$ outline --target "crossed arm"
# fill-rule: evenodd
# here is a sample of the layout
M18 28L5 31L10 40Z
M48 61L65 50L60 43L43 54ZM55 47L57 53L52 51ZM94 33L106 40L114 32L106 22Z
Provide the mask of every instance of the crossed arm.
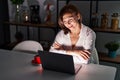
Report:
M78 55L82 57L86 60L88 60L90 57L90 53L91 55L90 50L65 50L68 55L74 55L72 54ZM56 41L53 45L53 47L57 50L64 50L63 46L57 42Z

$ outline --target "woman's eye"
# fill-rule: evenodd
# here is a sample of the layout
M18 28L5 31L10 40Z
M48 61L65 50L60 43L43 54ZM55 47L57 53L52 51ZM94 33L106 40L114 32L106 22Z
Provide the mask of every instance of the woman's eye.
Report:
M62 22L65 24L67 24L67 22Z
M65 24L69 24L73 22L74 20L75 19L70 19L67 21L62 22Z
M69 22L72 22L74 20L70 19Z

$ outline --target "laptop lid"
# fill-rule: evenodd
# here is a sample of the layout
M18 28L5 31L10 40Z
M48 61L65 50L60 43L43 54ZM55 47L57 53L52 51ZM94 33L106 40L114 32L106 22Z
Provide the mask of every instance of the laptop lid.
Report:
M74 74L77 72L78 72L78 71L80 68L81 66L78 67L77 65L77 68L78 70L75 70L75 68L73 60L73 56L69 55L62 54L56 53L45 51L41 51L39 50L38 52L41 59L43 69L51 70L61 72L67 73Z

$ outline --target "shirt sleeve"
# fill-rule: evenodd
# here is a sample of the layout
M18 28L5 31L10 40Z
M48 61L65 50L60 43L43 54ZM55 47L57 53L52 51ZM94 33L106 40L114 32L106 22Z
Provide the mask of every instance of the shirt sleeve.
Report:
M95 45L96 35L94 31L88 28L86 31L86 33L84 45L85 49L90 49L91 51L94 46L95 48Z
M51 46L49 51L52 52L64 54L66 54L66 51L64 50L58 50L53 47L53 45L56 41L57 42L62 45L63 43L63 38L64 34L63 31L59 31L61 32L57 32L59 33L57 34L53 43Z

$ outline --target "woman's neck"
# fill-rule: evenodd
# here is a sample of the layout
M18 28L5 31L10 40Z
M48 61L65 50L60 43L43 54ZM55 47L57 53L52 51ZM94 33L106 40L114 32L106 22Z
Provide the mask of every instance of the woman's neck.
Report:
M80 33L81 27L77 27L75 30L71 31L71 33L69 34L74 35L79 35Z

